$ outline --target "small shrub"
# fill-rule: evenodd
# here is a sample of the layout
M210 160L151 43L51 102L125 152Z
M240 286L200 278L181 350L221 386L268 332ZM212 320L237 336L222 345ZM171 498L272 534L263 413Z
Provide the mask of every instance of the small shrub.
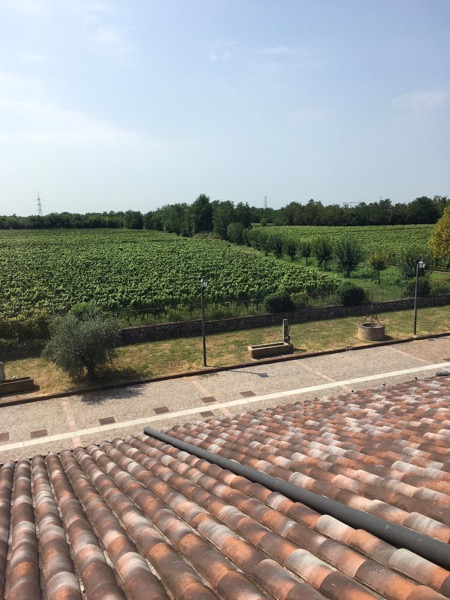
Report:
M430 295L436 296L448 294L450 291L449 284L445 282L441 281L435 281L430 284Z
M368 301L367 292L361 287L353 284L349 282L345 282L338 291L338 297L341 304L345 306L352 306L364 304Z
M373 270L369 267L364 265L361 265L357 267L353 273L354 277L358 279L373 280L374 278L374 274Z
M0 341L0 356L3 361L6 359L11 360L21 359L22 358L39 356L43 348L44 340L31 339L22 341L18 341L10 339L2 339Z
M264 303L265 309L269 312L277 313L278 312L287 312L295 310L295 305L288 293L284 292L282 293L275 293L270 295L266 297Z
M295 306L296 310L297 309L305 308L308 304L308 294L305 292L297 292L290 294L290 297Z
M430 294L431 287L428 278L424 277L419 277L418 286L418 296L425 296ZM415 297L415 278L408 281L404 289L404 295L407 297Z
M219 319L228 318L230 315L230 309L224 306L216 305L215 305L208 311L208 315L210 319Z
M383 284L386 286L398 286L405 282L396 268L391 268L386 270L383 274Z

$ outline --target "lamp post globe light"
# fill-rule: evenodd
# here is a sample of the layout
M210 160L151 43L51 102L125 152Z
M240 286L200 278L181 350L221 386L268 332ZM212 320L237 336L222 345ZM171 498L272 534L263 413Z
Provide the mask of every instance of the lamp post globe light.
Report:
M426 265L422 258L421 259L416 260L416 276L415 285L414 308L414 321L413 334L416 335L417 317L418 292L419 284L419 269L424 269Z
M205 289L207 286L207 279L205 275L203 275L200 281L201 289L201 306L202 326L202 330L203 352L203 363L205 367L207 366L206 355L206 344L205 321Z

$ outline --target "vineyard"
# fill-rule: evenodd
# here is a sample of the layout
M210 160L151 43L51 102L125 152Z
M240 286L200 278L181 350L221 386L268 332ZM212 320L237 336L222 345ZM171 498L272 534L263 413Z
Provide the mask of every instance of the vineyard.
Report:
M353 227L345 226L276 226L259 229L270 239L280 239L284 242L297 242L303 239L313 240L319 236L325 236L335 239L344 234L349 234L355 237L363 247L366 257L378 249L388 253L393 264L404 251L413 245L427 251L427 243L434 225L392 225L390 226L357 226Z
M104 230L55 230L51 231L0 231L0 321L39 314L48 315L66 312L76 303L92 301L107 311L138 310L198 302L200 291L200 277L205 274L209 280L206 295L208 303L235 300L263 298L281 287L287 291L325 292L336 288L338 281L336 276L310 268L296 268L272 258L249 253L226 242L212 239L187 239L155 231Z

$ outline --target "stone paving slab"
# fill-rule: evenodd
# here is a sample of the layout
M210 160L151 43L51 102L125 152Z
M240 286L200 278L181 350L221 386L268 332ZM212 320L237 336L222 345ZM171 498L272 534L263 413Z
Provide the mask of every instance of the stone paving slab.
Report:
M222 416L263 407L327 397L356 390L372 388L435 375L435 369L421 370L425 366L449 361L450 357L450 337L430 340L419 340L393 346L387 346L274 363L256 364L245 368L143 384L14 406L0 407L0 462L76 446L142 432L146 425L159 429L208 418L212 415ZM345 380L401 371L412 368L412 372L344 384ZM42 437L33 437L38 431ZM331 384L332 388L320 389Z

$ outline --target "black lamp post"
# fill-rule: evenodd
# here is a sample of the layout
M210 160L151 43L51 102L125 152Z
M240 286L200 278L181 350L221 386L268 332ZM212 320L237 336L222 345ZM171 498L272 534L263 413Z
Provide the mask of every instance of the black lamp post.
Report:
M201 303L202 325L202 329L203 351L203 363L205 367L207 366L206 355L206 344L205 321L205 289L207 286L207 280L206 276L202 276L200 281L201 287Z
M417 314L418 293L419 281L419 269L424 269L425 267L425 262L421 259L417 260L416 261L416 277L415 286L414 309L414 325L413 332L416 336Z

